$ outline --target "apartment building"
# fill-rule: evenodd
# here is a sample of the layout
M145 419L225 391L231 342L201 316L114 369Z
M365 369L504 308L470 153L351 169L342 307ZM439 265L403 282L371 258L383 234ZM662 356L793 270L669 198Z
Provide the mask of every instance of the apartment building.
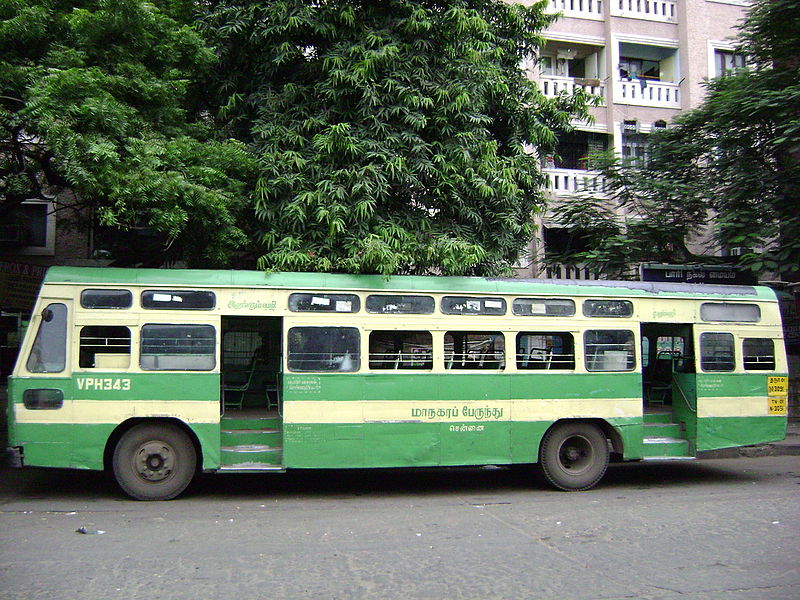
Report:
M734 53L735 26L744 17L748 4L743 0L549 0L548 11L562 15L545 33L546 41L538 57L532 58L525 66L529 76L538 82L543 93L549 97L579 87L602 98L602 104L592 109L593 123L576 123L577 131L562 140L555 155L539 157L548 180L548 195L554 203L586 190L603 191L603 180L590 170L586 158L593 151L613 149L619 156L642 160L646 156L648 135L656 129L665 127L679 112L698 106L704 98L703 80L720 75L743 64L743 57ZM530 256L520 262L519 275L539 277L593 278L586 269L565 265L546 268L540 262L549 249L556 249L569 242L563 232L545 215L540 219L537 237L532 241Z

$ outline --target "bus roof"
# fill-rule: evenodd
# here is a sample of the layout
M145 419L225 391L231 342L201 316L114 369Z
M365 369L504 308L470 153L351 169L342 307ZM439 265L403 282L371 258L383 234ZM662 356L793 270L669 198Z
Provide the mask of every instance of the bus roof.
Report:
M168 286L270 288L319 290L324 289L395 292L528 294L534 295L611 296L657 296L763 300L775 301L775 293L769 288L752 286L647 282L635 281L530 279L471 277L354 275L342 274L269 272L236 270L152 269L96 267L69 267L57 266L49 269L44 280L46 284Z

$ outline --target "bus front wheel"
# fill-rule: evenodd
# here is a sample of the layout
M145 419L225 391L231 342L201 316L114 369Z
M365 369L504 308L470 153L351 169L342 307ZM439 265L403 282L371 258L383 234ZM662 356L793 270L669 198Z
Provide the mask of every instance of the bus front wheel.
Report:
M541 467L547 481L556 488L567 491L580 491L589 489L595 486L605 474L609 460L608 444L604 432L593 424L580 422L566 422L555 426L548 431L543 440L540 458Z
M118 484L125 493L138 500L167 500L176 497L188 486L194 476L197 458L194 447L187 434L177 427L169 424L159 423L137 425L122 435L114 450L112 465L115 478Z

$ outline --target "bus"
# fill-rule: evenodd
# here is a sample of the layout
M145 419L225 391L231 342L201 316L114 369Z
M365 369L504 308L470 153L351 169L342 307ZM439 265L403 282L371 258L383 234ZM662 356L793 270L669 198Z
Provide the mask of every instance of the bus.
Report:
M9 387L8 421L11 452L20 466L108 470L126 495L145 501L177 497L199 472L282 472L292 469L334 469L484 465L539 465L548 483L563 491L587 490L600 482L610 461L688 459L706 451L783 440L787 422L787 365L778 306L774 292L765 287L609 281L530 280L469 277L384 276L213 270L172 270L54 267L46 273Z

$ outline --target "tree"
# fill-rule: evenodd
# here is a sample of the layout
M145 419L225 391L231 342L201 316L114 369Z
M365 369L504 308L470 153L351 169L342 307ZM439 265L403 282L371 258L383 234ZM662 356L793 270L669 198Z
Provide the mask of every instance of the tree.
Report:
M498 274L509 270L532 235L532 214L542 208L544 180L529 147L553 148L557 131L569 130L571 118L586 117L587 98L581 94L547 100L520 69L521 60L533 54L540 42L537 33L551 22L541 2L530 7L493 0L432 0L311 2L303 0L222 1L211 3L199 26L219 52L216 85L220 118L225 134L248 143L258 155L260 171L255 190L255 219L250 234L259 247L259 267L269 269L371 273Z
M794 0L761 0L754 5L740 27L738 52L745 54L748 67L707 82L708 94L702 106L681 114L667 130L652 135L646 164L629 164L617 159L601 160L600 169L607 181L611 199L591 198L585 203L578 199L556 208L560 222L576 230L581 229L590 241L592 250L559 256L556 260L586 262L605 273L628 275L625 264L650 260L683 262L711 258L694 256L684 244L689 236L702 234L709 222L715 246L741 247L747 249L736 261L760 273L783 273L788 276L800 266L800 131L800 35L800 13Z
M139 0L1 0L0 5L0 189L0 220L12 222L22 202L31 199L53 199L57 207L70 206L83 215L91 213L99 224L113 231L120 262L159 264L165 260L183 258L193 264L224 263L232 250L247 241L236 221L246 196L246 183L256 164L241 142L213 141L213 122L199 110L200 83L217 58L193 28L172 18L188 15L186 5L177 0L161 3L165 10ZM142 239L156 240L147 254ZM130 234L137 231L150 232L144 239Z

